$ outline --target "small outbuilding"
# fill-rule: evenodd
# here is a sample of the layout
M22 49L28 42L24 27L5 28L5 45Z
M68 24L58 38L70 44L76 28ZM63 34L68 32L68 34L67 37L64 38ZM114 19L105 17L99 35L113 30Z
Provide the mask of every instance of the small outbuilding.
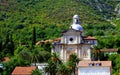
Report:
M78 75L112 75L112 62L110 61L80 61L78 65Z

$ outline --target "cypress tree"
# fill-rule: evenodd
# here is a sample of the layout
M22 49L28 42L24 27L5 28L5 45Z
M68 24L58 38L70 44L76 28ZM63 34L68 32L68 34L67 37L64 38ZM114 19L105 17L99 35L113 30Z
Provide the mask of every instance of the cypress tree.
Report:
M2 51L2 44L3 42L1 36L0 38L0 51Z
M34 26L33 31L32 35L33 33L32 42L32 47L35 45L36 41L36 30Z

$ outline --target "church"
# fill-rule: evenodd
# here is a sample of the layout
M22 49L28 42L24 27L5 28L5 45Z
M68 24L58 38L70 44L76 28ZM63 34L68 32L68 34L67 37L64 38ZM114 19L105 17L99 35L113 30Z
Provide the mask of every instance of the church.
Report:
M84 36L84 30L82 26L80 24L79 17L78 15L74 15L73 17L73 21L71 25L70 24L70 28L66 31L62 32L62 37L58 40L60 41L55 41L53 42L52 53L56 52L57 53L59 54L61 59L65 62L68 60L70 55L76 53L79 59L84 60L91 60L91 50L93 49L94 45L97 45L97 39L94 37L89 36L87 37Z
M74 15L73 17L73 21L71 25L70 24L70 28L66 31L62 32L62 37L58 38L57 40L53 42L52 49L52 53L56 52L57 53L59 54L61 59L62 59L62 61L66 62L69 58L70 55L75 53L81 61L80 60L77 66L78 69L76 70L78 74L75 75L112 75L112 62L110 61L92 61L91 57L92 53L92 51L95 45L97 45L97 43L98 43L96 38L95 37L87 36L89 37L84 36L84 30L82 26L80 24L79 17L78 15Z

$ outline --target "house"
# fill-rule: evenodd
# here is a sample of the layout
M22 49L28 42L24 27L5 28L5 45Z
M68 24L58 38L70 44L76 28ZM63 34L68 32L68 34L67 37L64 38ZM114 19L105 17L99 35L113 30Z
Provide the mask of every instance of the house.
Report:
M80 61L78 65L78 75L112 75L112 62L110 61Z
M32 71L33 71L38 68L34 66L25 67L21 67L17 66L17 68L16 66L11 75L31 75Z
M79 17L78 15L74 15L73 18L73 22L70 26L70 27L71 28L66 31L62 32L62 37L56 39L56 41L54 41L52 45L53 45L52 49L52 53L56 52L57 53L61 56L60 57L63 61L67 61L68 60L70 55L76 53L81 60L91 60L91 51L93 46L96 45L97 45L97 40L96 38L91 36L87 37L84 36L83 28L80 24Z
M97 39L95 37L89 36L84 38L85 42L85 43L89 43L93 45L97 45Z

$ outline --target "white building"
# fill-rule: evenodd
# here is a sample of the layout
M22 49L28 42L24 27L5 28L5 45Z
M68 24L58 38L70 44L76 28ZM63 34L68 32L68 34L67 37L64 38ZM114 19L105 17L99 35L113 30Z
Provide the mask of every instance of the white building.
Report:
M78 75L112 75L112 66L111 61L80 61L78 65Z
M53 45L52 52L57 52L60 56L63 61L67 61L70 55L74 53L76 53L80 59L85 60L91 60L91 48L94 47L92 46L97 44L97 39L93 37L84 37L83 28L80 24L79 20L79 16L78 15L74 15L73 17L73 21L72 25L71 25L69 30L63 32L62 35L62 36L59 41L57 41L53 42Z

